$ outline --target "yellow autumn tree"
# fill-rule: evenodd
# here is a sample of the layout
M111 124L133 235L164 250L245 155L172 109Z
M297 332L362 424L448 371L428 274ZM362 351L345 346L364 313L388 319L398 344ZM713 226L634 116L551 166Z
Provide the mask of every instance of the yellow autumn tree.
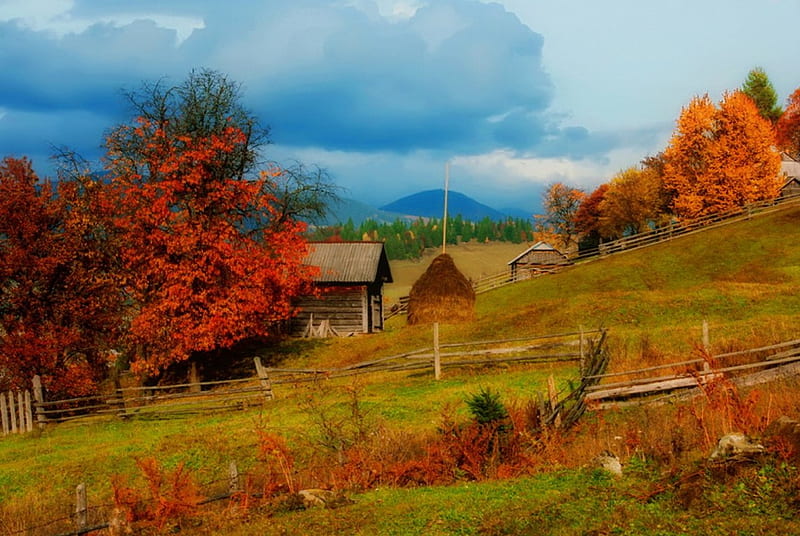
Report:
M673 196L672 208L677 216L690 218L728 210L754 202L776 197L780 186L778 175L780 167L780 155L774 150L775 138L771 123L762 117L752 100L741 92L737 91L725 95L717 108L707 95L693 99L682 111L676 130L665 152L666 161L664 183Z
M629 233L639 233L645 231L651 223L657 223L663 212L664 198L662 191L661 177L655 169L647 167L642 169L631 167L620 172L612 179L607 188L599 205L599 229L602 236L617 238Z

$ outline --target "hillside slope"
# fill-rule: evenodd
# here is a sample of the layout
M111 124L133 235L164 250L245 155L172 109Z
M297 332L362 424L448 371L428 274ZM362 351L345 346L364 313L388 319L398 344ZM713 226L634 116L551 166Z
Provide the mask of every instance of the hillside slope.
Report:
M515 284L478 296L476 321L468 325L443 326L443 336L450 340L474 340L522 334L548 333L585 327L610 327L624 345L658 345L661 353L678 354L693 351L704 318L711 324L713 342L720 346L745 344L746 340L797 335L797 316L800 311L800 208L794 208L666 242L655 246L573 266L561 273ZM323 365L328 359L340 361L335 355L347 356L350 346L361 355L384 349L383 353L424 345L418 328L405 327L405 317L394 317L388 324L387 333L373 338L332 341L310 358ZM470 267L461 265L462 271L469 272ZM632 346L629 352L640 353Z

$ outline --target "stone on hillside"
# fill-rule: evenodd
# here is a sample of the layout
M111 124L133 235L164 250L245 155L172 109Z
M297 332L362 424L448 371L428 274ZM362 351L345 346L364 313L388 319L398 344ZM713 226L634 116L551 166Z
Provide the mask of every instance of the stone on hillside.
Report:
M340 493L329 490L319 489L306 489L298 492L297 494L302 500L304 508L319 507L323 507L333 509L355 503Z
M782 441L791 448L792 455L796 457L800 456L800 422L786 416L782 416L771 423L766 429L764 433L764 437L770 440L778 440Z
M759 454L763 453L765 449L762 445L754 441L741 433L730 433L722 437L719 441L717 446L711 454L708 460L717 462L731 459L740 460L752 458Z
M596 467L605 471L616 477L622 476L622 466L618 457L613 453L606 450L596 457L594 458L593 462Z

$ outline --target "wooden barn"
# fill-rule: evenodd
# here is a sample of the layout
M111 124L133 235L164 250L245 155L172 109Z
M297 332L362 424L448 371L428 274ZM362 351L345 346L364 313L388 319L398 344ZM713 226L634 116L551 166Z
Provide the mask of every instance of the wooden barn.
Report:
M800 195L800 162L797 161L784 152L785 153L781 153L782 160L781 165L781 174L786 181L780 189L779 197L787 197Z
M779 197L789 197L800 196L800 178L792 177L784 183L780 190Z
M316 242L310 244L310 251L305 260L304 264L320 267L320 274L314 279L321 292L320 297L302 297L296 302L300 312L291 322L291 334L297 336L309 335L326 336L331 334L346 335L354 333L372 333L383 329L383 285L393 281L383 242Z
M540 241L535 244L516 257L508 263L511 271L511 276L513 280L526 279L534 274L551 272L571 263L565 255L552 246L544 242Z

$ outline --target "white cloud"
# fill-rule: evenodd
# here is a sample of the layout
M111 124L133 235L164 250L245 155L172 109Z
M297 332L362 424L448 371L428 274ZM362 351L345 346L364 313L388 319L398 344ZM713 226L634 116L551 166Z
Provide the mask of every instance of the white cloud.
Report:
M75 5L74 0L38 0L34 2L30 0L5 0L0 7L0 21L16 20L24 27L34 31L50 33L60 38L68 34L80 34L95 24L109 24L116 27L122 27L139 20L149 20L154 22L158 27L174 31L176 36L176 46L186 40L194 31L206 27L203 19L199 17L153 13L124 12L92 17L76 17L71 13Z

